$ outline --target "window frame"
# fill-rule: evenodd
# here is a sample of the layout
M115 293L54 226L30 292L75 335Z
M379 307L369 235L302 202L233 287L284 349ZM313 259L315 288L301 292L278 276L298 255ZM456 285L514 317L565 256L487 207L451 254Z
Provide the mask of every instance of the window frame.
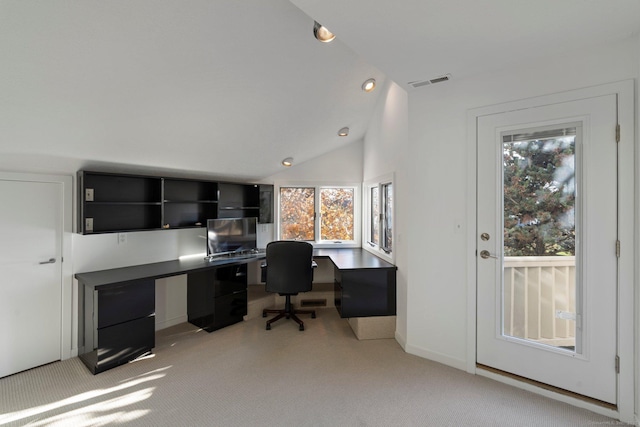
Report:
M314 220L314 234L315 240L306 240L317 248L333 248L337 247L350 248L354 248L361 247L362 214L361 201L362 203L361 190L361 184L348 183L342 182L301 182L293 181L291 182L278 182L274 183L276 200L276 224L275 236L276 240L282 239L281 235L282 231L281 226L281 188L314 188L314 207L315 211ZM321 240L321 217L320 213L321 205L321 191L326 188L347 188L353 190L353 240Z
M395 195L396 191L395 186L394 174L388 174L363 183L363 245L362 247L373 254L394 263L395 255L393 249L393 231L395 228ZM386 186L391 186L392 191L391 204L391 219L390 223L391 239L391 248L385 247L385 234L389 229L385 227L386 219L386 194L384 190ZM372 207L371 192L373 188L378 188L378 203L377 207L378 211L378 230L377 242L374 242L371 235L372 229Z

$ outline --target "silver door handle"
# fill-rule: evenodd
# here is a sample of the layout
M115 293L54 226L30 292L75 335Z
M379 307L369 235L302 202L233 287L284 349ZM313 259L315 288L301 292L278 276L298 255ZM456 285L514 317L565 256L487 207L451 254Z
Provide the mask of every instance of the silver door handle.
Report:
M56 259L55 258L51 258L47 261L45 261L38 263L41 265L47 264L51 264L56 262Z
M482 250L480 253L481 258L486 259L490 258L497 259L498 259L498 257L493 255L488 251L486 250Z

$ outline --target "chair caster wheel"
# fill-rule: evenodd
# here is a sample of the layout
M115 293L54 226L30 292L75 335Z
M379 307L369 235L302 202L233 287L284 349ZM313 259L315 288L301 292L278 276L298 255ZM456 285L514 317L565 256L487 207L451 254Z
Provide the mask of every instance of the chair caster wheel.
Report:
M311 314L311 318L316 318L316 316L315 312Z
M269 324L266 325L266 330L271 330L271 325Z
M302 325L300 325L299 328L300 331L304 331L304 326Z

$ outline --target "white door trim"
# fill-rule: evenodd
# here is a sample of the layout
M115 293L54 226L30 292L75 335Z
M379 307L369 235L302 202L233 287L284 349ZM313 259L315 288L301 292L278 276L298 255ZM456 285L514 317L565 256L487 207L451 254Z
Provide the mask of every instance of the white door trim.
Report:
M634 168L635 162L634 107L634 80L628 80L613 83L472 109L467 112L467 172L467 231L467 273L467 373L481 373L476 368L476 284L477 258L475 254L477 229L476 183L477 171L476 163L477 151L477 117L610 94L618 94L618 118L621 129L621 139L619 145L619 184L619 236L621 236L621 254L619 260L618 321L618 354L620 358L620 373L618 377L618 416L621 421L634 423L634 301L635 219L635 181ZM563 398L554 392L550 397L601 413L600 407L577 399ZM611 416L610 410L605 415ZM520 387L516 382L511 384Z
M74 331L73 314L77 308L77 292L73 292L72 246L73 202L73 176L7 172L0 171L0 180L57 183L62 185L63 195L62 253L63 261L61 265L62 269L62 308L61 331L61 351L60 358L64 360L77 355L77 338L74 340Z

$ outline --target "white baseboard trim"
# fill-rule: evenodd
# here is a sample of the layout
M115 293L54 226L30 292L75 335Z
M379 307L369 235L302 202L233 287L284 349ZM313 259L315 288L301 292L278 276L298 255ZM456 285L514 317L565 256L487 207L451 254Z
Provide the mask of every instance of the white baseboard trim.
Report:
M594 412L601 415L616 419L619 419L619 415L618 411L600 406L586 401L549 390L521 381L491 372L478 367L476 370L476 375L482 376L523 390L529 391L538 395L544 396L554 400L559 401Z
M396 331L395 334L395 339L399 344L405 352L407 352L406 347L406 337L400 334Z
M455 358L439 353L409 345L404 346L406 352L420 357L462 370L466 371L467 367L466 360L463 360Z
M183 315L170 319L166 319L162 321L158 321L156 318L155 331L157 331L171 327L188 321L188 319L187 315Z

